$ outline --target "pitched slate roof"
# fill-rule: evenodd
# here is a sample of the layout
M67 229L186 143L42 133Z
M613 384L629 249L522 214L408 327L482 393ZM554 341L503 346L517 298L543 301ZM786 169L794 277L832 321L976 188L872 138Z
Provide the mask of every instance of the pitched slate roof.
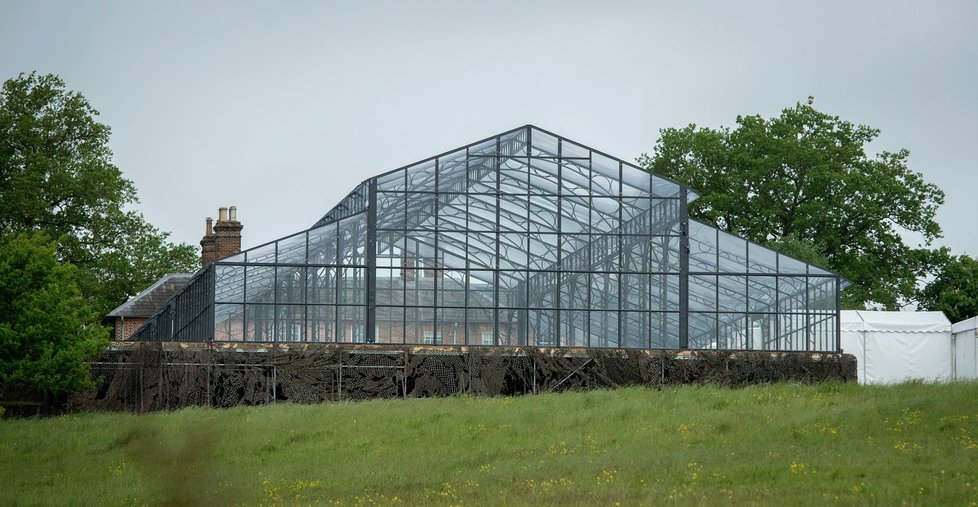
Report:
M131 298L127 301L110 312L107 317L149 317L156 313L162 306L185 287L194 275L183 273L165 274L160 280Z

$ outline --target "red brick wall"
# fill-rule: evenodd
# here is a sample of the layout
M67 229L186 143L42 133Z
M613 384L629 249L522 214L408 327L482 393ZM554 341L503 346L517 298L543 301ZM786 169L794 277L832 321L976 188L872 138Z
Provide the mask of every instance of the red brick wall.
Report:
M119 341L124 340L128 340L136 330L137 331L146 321L146 319L138 317L124 318L116 317L114 321L114 339Z

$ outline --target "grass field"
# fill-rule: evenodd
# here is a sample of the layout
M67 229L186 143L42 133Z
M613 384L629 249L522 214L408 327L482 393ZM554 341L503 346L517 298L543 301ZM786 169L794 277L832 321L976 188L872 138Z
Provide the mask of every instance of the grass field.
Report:
M674 504L777 504L978 505L978 382L946 385L910 384L888 387L868 387L849 384L771 385L734 389L706 386L688 386L658 390L641 388L508 398L457 398L377 401L303 406L285 404L224 410L192 409L138 416L123 414L77 414L50 419L0 420L0 504L142 505L147 504L315 504L338 505L410 504L595 504L599 505Z

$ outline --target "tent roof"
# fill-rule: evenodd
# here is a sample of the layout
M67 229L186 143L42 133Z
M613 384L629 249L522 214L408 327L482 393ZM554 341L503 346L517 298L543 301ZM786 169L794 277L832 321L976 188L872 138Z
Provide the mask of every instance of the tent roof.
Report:
M914 333L949 332L952 324L942 312L869 311L861 310L842 310L841 315L841 327L843 331L882 331L891 332Z
M973 317L953 324L951 332L955 334L971 330L974 330L978 329L978 317Z

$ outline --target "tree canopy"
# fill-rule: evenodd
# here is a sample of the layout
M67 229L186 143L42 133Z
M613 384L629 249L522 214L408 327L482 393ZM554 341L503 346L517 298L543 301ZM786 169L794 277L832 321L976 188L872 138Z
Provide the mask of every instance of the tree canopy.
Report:
M77 282L81 291L93 304L98 313L104 314L167 272L196 270L198 259L195 248L186 244L173 245L167 235L145 221L141 214L126 209L137 202L135 187L113 163L109 144L110 128L96 121L98 113L80 93L67 90L63 81L56 76L31 73L7 80L0 91L0 238L19 232L42 231L57 241L58 260L78 266Z
M91 382L88 364L107 344L107 330L98 323L98 314L78 288L76 266L58 262L55 244L42 233L31 234L17 233L0 242L0 384L11 386L29 386L46 393L58 394L89 386Z
M918 280L935 270L946 256L946 251L928 247L942 232L934 217L945 196L941 190L908 167L909 151L883 152L869 157L865 146L879 136L879 130L863 125L857 125L816 110L812 97L768 119L757 115L736 117L737 127L715 129L691 126L664 129L651 154L644 154L637 160L648 170L683 182L702 196L690 204L689 215L761 244L789 249L791 254L836 271L855 284L843 293L843 306L862 309L866 304L893 310L915 299ZM908 245L901 235L906 232L917 233L925 244L915 247Z
M946 263L942 265L936 277L923 288L919 297L920 307L927 310L942 311L953 322L958 322L978 315L978 260L966 255L951 257Z

